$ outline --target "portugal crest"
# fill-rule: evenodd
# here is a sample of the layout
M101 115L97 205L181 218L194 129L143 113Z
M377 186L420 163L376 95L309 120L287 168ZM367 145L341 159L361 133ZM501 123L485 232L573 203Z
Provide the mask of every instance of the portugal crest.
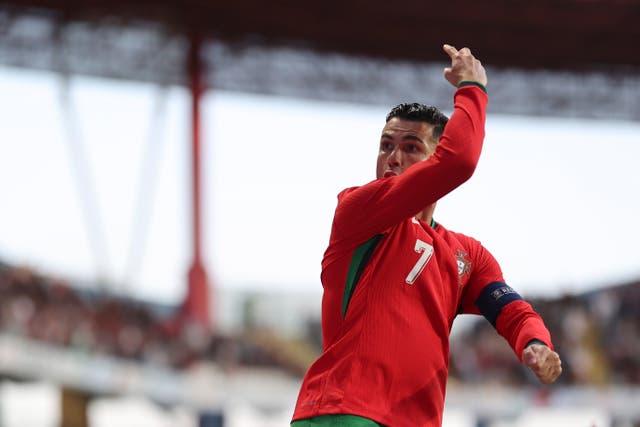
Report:
M456 249L456 258L458 269L458 274L460 279L460 283L462 283L462 276L470 274L472 263L468 258L468 254L460 249Z

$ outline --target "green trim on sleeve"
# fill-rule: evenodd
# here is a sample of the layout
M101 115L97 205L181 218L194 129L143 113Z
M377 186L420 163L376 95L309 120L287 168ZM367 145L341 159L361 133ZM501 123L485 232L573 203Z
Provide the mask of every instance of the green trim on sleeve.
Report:
M467 86L476 86L483 90L486 94L487 92L486 86L478 82L474 81L463 81L459 83L457 87L459 88Z

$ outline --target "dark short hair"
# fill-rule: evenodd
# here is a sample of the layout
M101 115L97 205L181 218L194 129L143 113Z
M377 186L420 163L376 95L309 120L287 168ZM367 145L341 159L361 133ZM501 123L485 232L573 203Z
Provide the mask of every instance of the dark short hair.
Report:
M425 122L434 125L433 132L433 137L437 143L441 136L448 121L448 117L441 112L438 108L418 103L402 103L392 108L386 117L386 123L393 118L397 118L410 121Z

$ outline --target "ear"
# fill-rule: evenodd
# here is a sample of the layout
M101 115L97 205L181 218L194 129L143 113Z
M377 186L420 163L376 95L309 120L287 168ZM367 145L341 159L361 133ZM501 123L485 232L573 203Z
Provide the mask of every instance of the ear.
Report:
M426 145L429 150L429 155L433 154L436 150L439 142L439 140L428 139Z

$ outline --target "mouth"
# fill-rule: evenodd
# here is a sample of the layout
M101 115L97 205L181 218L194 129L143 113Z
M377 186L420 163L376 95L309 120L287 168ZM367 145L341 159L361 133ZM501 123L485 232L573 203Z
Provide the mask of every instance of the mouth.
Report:
M383 177L388 178L386 177L398 176L398 173L392 170L386 170L383 175Z

